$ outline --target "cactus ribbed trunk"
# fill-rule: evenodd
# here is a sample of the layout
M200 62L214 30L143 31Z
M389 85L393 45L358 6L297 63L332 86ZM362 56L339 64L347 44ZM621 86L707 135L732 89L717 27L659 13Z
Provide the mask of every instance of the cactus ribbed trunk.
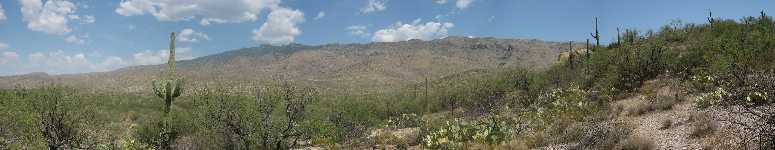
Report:
M600 46L600 37L598 27L598 19L597 17L593 18L595 19L595 32L594 34L590 33L590 36L596 40L596 44L594 48L596 48Z
M176 76L175 67L175 37L176 37L173 31L170 36L170 43L168 65L168 70L165 75L163 72L163 76L161 80L154 80L153 87L154 92L158 97L163 99L165 104L164 111L167 115L170 111L171 105L175 98L179 97L181 93L182 84L183 80Z
M175 54L176 56L175 47L175 43L176 37L175 32L172 32L170 38L170 50L168 63L169 65L169 69L170 75L174 75L175 73Z

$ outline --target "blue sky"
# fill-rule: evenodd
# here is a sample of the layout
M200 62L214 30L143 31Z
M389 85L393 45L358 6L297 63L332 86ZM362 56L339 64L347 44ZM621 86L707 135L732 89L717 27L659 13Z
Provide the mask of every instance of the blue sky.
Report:
M593 30L593 16L599 16L601 32L604 43L615 38L616 27L644 30L656 29L676 19L686 23L701 23L705 21L708 10L712 10L715 17L735 19L745 16L756 16L760 10L775 10L775 2L768 0L731 1L725 0L657 0L653 1L577 0L122 0L0 0L0 75L10 75L34 72L46 72L50 74L64 74L114 70L121 67L163 63L166 59L166 49L170 32L178 32L179 55L186 59L204 56L238 48L258 46L262 44L281 45L291 43L314 45L333 43L393 42L414 39L430 40L450 36L464 36L510 38L532 38L553 41L584 41Z

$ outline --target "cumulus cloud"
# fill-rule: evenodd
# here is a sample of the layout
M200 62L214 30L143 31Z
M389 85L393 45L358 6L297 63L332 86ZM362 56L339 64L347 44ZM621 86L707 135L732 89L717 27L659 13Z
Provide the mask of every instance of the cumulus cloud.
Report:
M254 40L261 43L276 45L283 45L288 44L295 41L295 37L301 34L302 32L297 26L297 24L305 22L304 15L301 11L297 10L293 10L286 8L279 8L274 10L268 15L267 20L259 29L252 30L254 34L253 39Z
M320 11L314 19L314 20L323 19L321 18L325 17L326 13L322 11Z
M447 0L435 0L434 2L438 4L446 4L447 2Z
M9 48L8 44L1 42L0 43L0 50L3 50Z
M16 61L18 60L19 56L16 52L8 51L4 52L2 52L2 56L0 58L0 65L5 64L9 62Z
M99 65L104 66L111 68L116 68L126 66L130 64L120 57L114 56L110 56L106 58L105 59L101 64Z
M73 14L76 10L76 6L72 3L66 0L49 0L44 3L40 0L20 0L22 17L25 22L27 22L27 27L32 30L52 34L63 35L70 32L71 28L67 24L69 15Z
M64 50L56 50L48 53L36 52L28 55L30 63L27 64L29 69L23 70L29 72L46 72L55 74L66 73L75 73L85 71L96 71L100 66L95 65L90 62L85 54L81 53L71 55L65 54Z
M0 4L0 22L6 20L7 18L4 12L4 10L2 6L2 4Z
M88 24L96 22L96 18L92 15L87 15L81 16L73 14L67 16L70 20L79 21L80 21L80 24Z
M370 35L371 34L367 32L367 27L362 25L353 25L346 28L346 30L348 30L351 35L359 36L363 36L366 37Z
M67 37L66 36L65 40L67 43L78 44L84 44L87 42L83 39L88 38L88 36L79 36L71 35Z
M404 24L400 22L397 23L388 28L376 31L372 37L372 41L379 42L391 42L404 41L412 39L429 40L447 37L448 35L448 29L454 27L454 23L442 22L435 22L431 21L424 24L422 24L420 19L418 19L409 24Z
M180 32L178 35L178 40L181 42L198 42L202 40L211 40L211 39L207 34L200 32L198 32L190 28L186 28L181 31Z
M386 9L385 3L387 3L383 0L369 0L367 5L361 8L360 13L363 14L380 11L382 11Z
M470 6L470 4L475 0L457 0L456 5L456 7L460 9L464 9Z
M59 74L76 73L91 72L108 71L132 65L149 65L166 63L169 51L165 49L156 51L147 50L138 52L128 58L129 59L116 56L103 56L98 54L72 53L62 50L58 50L46 52L35 52L28 54L26 62L19 60L20 56L14 52L0 52L0 66L9 69L0 70L0 74L14 74L36 72L46 72L52 74ZM190 48L178 48L176 57L182 60L193 59ZM20 63L10 63L16 61Z
M121 2L115 10L116 13L125 16L130 16L150 14L154 16L157 20L166 21L176 21L196 19L200 19L200 25L209 25L213 23L239 23L249 21L255 21L262 10L269 8L272 9L279 7L280 0L230 0L226 1L220 0L135 0L127 0Z
M133 64L136 65L150 65L166 63L168 61L169 55L169 50L165 49L156 51L147 50L143 51L133 54ZM191 49L189 48L177 48L176 51L176 60L186 60L195 58L191 55Z

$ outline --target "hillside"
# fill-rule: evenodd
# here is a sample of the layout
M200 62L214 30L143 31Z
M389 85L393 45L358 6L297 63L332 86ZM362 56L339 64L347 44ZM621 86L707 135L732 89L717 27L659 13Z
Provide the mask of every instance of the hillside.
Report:
M369 90L389 87L394 88L423 81L425 78L436 79L471 70L484 69L491 69L499 67L523 67L537 69L544 68L556 62L559 53L567 50L568 44L532 40L449 37L444 39L429 41L414 40L390 43L348 44L335 44L312 46L293 44L285 46L265 46L240 49L178 62L178 70L188 81L189 87L199 87L216 84L233 88L252 86L257 82L276 80L294 81L313 86L337 90L348 89L362 89ZM61 84L100 91L106 90L132 93L149 91L149 83L164 69L163 65L152 65L148 66L133 66L109 72L51 76L41 73L16 76L0 77L0 87L7 88L18 86L37 86L41 84Z

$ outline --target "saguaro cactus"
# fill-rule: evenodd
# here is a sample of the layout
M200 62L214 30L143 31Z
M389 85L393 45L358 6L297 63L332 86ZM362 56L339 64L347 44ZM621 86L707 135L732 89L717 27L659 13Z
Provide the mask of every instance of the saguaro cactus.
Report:
M595 32L594 34L590 33L590 36L596 40L596 47L599 47L600 45L600 37L598 29L598 19L597 17L593 18L595 19Z
M760 13L760 16L763 21L766 17L767 17L765 12L764 11L763 9Z
M182 83L182 79L177 76L175 72L175 37L176 37L174 32L172 32L170 38L170 52L169 57L167 74L160 80L153 80L153 88L155 95L165 100L165 111L164 109L165 114L169 113L171 105L175 98L179 97L181 95Z
M569 46L568 53L569 51L569 57L568 61L571 69L574 69L574 61L575 57L574 59L575 51L573 49L573 41L570 41L568 42Z
M617 29L617 44L621 44L621 40L619 39L621 39L620 34L621 36L620 32L620 28L617 27L616 31Z
M712 11L708 11L708 15L707 20L709 23L712 28L713 26L713 22L714 24L715 20L712 15Z

